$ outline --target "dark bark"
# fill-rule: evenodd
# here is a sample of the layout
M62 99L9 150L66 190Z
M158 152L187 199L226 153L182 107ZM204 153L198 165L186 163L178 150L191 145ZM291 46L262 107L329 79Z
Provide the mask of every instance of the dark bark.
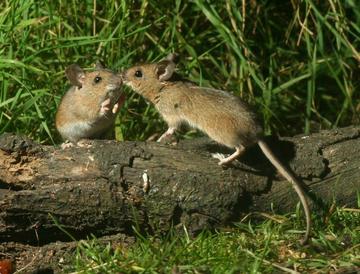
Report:
M132 226L151 233L165 232L173 225L184 224L191 233L207 228L211 229L231 224L249 212L269 212L271 203L278 214L293 211L298 199L290 184L277 176L276 172L257 147L249 149L242 159L227 169L219 167L216 160L210 157L213 152L230 152L205 138L182 142L175 146L148 142L91 141L91 147L76 147L63 150L58 147L39 145L26 138L10 134L0 135L0 242L36 245L50 244L56 241L70 241L69 237L60 230L54 219L75 238L83 238L91 233L99 237L121 233L132 236ZM319 133L308 136L299 136L278 140L267 140L281 160L291 168L305 182L313 207L320 208L335 201L339 205L356 206L356 190L360 190L360 127L349 127Z

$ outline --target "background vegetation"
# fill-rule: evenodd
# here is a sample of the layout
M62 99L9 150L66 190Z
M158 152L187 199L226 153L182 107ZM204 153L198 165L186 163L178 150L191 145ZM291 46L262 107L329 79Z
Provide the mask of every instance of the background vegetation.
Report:
M64 68L71 63L77 63L84 67L90 67L100 58L109 68L120 70L135 63L159 60L170 52L177 51L181 57L178 67L181 74L200 84L228 90L254 105L262 119L267 134L292 135L298 133L310 133L320 129L359 124L360 120L359 64L360 60L360 3L355 0L291 0L287 1L247 0L208 1L204 0L142 1L118 0L69 0L65 1L3 0L0 4L0 133L7 132L23 133L40 142L49 144L61 142L54 126L54 116L61 97L69 86L64 76ZM218 242L225 241L220 250L230 250L219 257L226 258L230 255L239 254L234 260L238 262L244 260L242 271L270 271L274 266L264 263L264 259L284 262L267 239L268 224L264 223L259 230L249 229L245 235L252 240L248 244L253 254L241 252L241 233L231 234L229 242L225 242L226 234L220 234L209 244L208 249ZM165 126L154 109L138 96L127 90L128 99L117 120L116 135L119 140L144 140L153 134L164 130ZM359 244L359 237L352 237L347 246L329 241L329 235L346 234L347 230L359 232L359 215L353 221L342 226L332 225L321 227L317 235L326 256L340 254L338 258L345 256L345 265L359 265L359 252L349 259L347 249L353 254ZM151 265L153 271L164 271L174 264L187 264L181 259L184 254L199 264L208 265L205 257L189 255L197 244L191 244L182 238L163 242L164 249L178 245L186 252L171 260L162 253L152 261L149 256L145 262L159 262L165 257L169 265L157 264ZM151 240L144 241L137 248L150 255L153 248ZM141 268L134 258L128 269L143 272L149 265L144 263ZM320 265L326 269L341 265L324 259L325 263ZM201 236L201 245L206 245L214 236ZM320 262L322 258L313 249L310 253ZM287 234L282 230L280 238L286 242ZM222 265L218 273L232 270ZM133 252L121 255L132 259ZM252 236L258 230L261 236ZM282 228L274 227L277 232Z
M304 0L281 1L249 0L209 1L202 0L186 1L179 0L158 2L153 0L137 1L93 0L81 1L37 1L5 0L0 3L0 133L7 131L22 133L44 143L60 142L54 126L54 113L61 97L69 86L64 75L64 68L75 61L84 67L89 67L100 58L108 67L119 70L139 62L159 60L170 52L175 51L182 55L178 71L199 84L229 90L255 106L263 119L266 132L287 135L359 123L360 99L359 91L360 33L360 10L358 1L349 0L345 1L331 0L324 1ZM164 125L156 112L136 95L129 93L127 103L120 113L117 125L117 139L145 139L155 132L164 130Z

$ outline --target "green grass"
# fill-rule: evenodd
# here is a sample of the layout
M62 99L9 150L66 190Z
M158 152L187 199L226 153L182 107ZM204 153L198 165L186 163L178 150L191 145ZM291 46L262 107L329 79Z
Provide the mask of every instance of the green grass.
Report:
M360 226L359 209L338 209L333 212L329 213L324 222L318 220L315 225L312 245L303 247L297 243L300 234L295 233L294 226L299 227L299 216L280 217L273 216L259 224L253 224L248 219L238 224L236 228L218 231L214 233L205 232L195 237L189 237L185 227L182 234L174 230L164 237L158 238L138 234L136 243L130 247L120 246L115 247L101 245L96 239L79 242L74 263L76 273L272 273L276 271L288 273L302 272L311 273L329 273L330 271L360 268Z
M84 67L89 67L99 59L112 69L119 70L138 62L155 61L175 50L182 57L178 67L181 74L200 84L228 90L254 105L262 118L266 133L288 135L359 123L360 98L359 93L360 4L354 0L302 1L287 1L283 2L260 0L256 1L230 0L224 2L199 0L189 1L165 1L160 5L154 0L139 1L113 0L82 1L74 0L64 1L4 0L0 4L0 133L8 131L25 134L42 143L56 143L61 142L54 127L54 114L61 97L69 86L64 75L65 66L75 62ZM128 90L128 99L118 118L116 130L118 139L143 140L155 133L164 130L165 126L154 109Z
M50 144L62 142L54 127L54 116L61 97L69 87L64 74L65 67L75 62L88 69L99 59L108 67L118 71L137 62L158 61L172 51L180 53L179 72L198 84L228 90L254 105L262 119L266 134L292 135L360 123L360 66L360 2L353 0L313 0L291 1L247 0L207 1L203 0L144 1L114 0L70 0L66 1L2 0L0 4L0 132L14 132L24 134L42 143ZM182 272L205 273L209 268L218 273L235 271L246 272L268 272L279 270L276 264L293 269L324 272L339 267L359 264L359 213L337 209L326 224L317 224L314 237L315 246L309 250L292 244L297 237L291 230L296 224L296 218L291 218L281 225L269 220L259 224L240 224L238 229L210 234L204 233L194 239L185 236L171 235L164 239L139 238L135 246L114 251L99 246L96 242L80 243L76 262L77 270L100 264L103 271L169 273L176 265ZM144 140L153 134L163 131L166 127L156 111L141 98L127 89L128 98L118 117L115 130L118 140Z

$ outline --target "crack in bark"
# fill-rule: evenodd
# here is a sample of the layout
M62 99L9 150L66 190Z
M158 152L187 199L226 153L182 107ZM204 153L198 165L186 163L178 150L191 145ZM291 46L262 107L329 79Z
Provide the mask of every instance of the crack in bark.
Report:
M27 242L35 244L31 250L39 250L35 245L58 240L69 240L48 217L49 212L73 235L78 238L84 238L90 234L100 236L121 233L133 235L132 227L150 234L167 233L172 226L186 227L190 234L201 230L227 226L241 219L250 212L268 212L272 209L281 214L293 210L298 201L298 197L288 182L282 179L278 180L276 172L257 148L250 149L240 162L225 170L221 169L215 160L211 160L209 148L218 151L219 146L205 138L181 141L176 147L154 143L103 141L91 141L92 147L61 150L52 146L42 146L12 134L0 136L0 174L4 174L21 162L21 168L32 167L36 164L37 169L30 181L21 181L21 176L3 176L0 180L0 239L8 245L10 240ZM360 128L350 127L342 129L322 132L305 137L289 138L271 143L274 152L284 163L288 163L297 175L302 178L311 190L310 194L314 197L313 207L317 198L321 198L322 208L335 201L341 205L356 206L357 200L355 191L360 188ZM145 189L142 175L146 169L150 185ZM28 157L17 163L10 157Z

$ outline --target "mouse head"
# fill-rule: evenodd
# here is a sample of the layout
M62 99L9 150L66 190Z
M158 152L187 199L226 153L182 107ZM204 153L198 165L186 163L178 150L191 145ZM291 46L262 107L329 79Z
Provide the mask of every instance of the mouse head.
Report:
M126 70L122 73L122 77L125 84L129 86L135 91L140 94L142 94L147 91L156 90L163 85L162 82L168 81L174 75L176 63L174 62L177 57L177 54L169 54L165 59L160 61L157 63L138 65L132 67Z
M66 68L65 73L68 79L72 85L76 87L79 92L87 93L93 95L100 96L119 91L122 83L121 77L117 74L111 71L104 68L98 63L93 71L85 72L79 65L75 64L70 65Z

